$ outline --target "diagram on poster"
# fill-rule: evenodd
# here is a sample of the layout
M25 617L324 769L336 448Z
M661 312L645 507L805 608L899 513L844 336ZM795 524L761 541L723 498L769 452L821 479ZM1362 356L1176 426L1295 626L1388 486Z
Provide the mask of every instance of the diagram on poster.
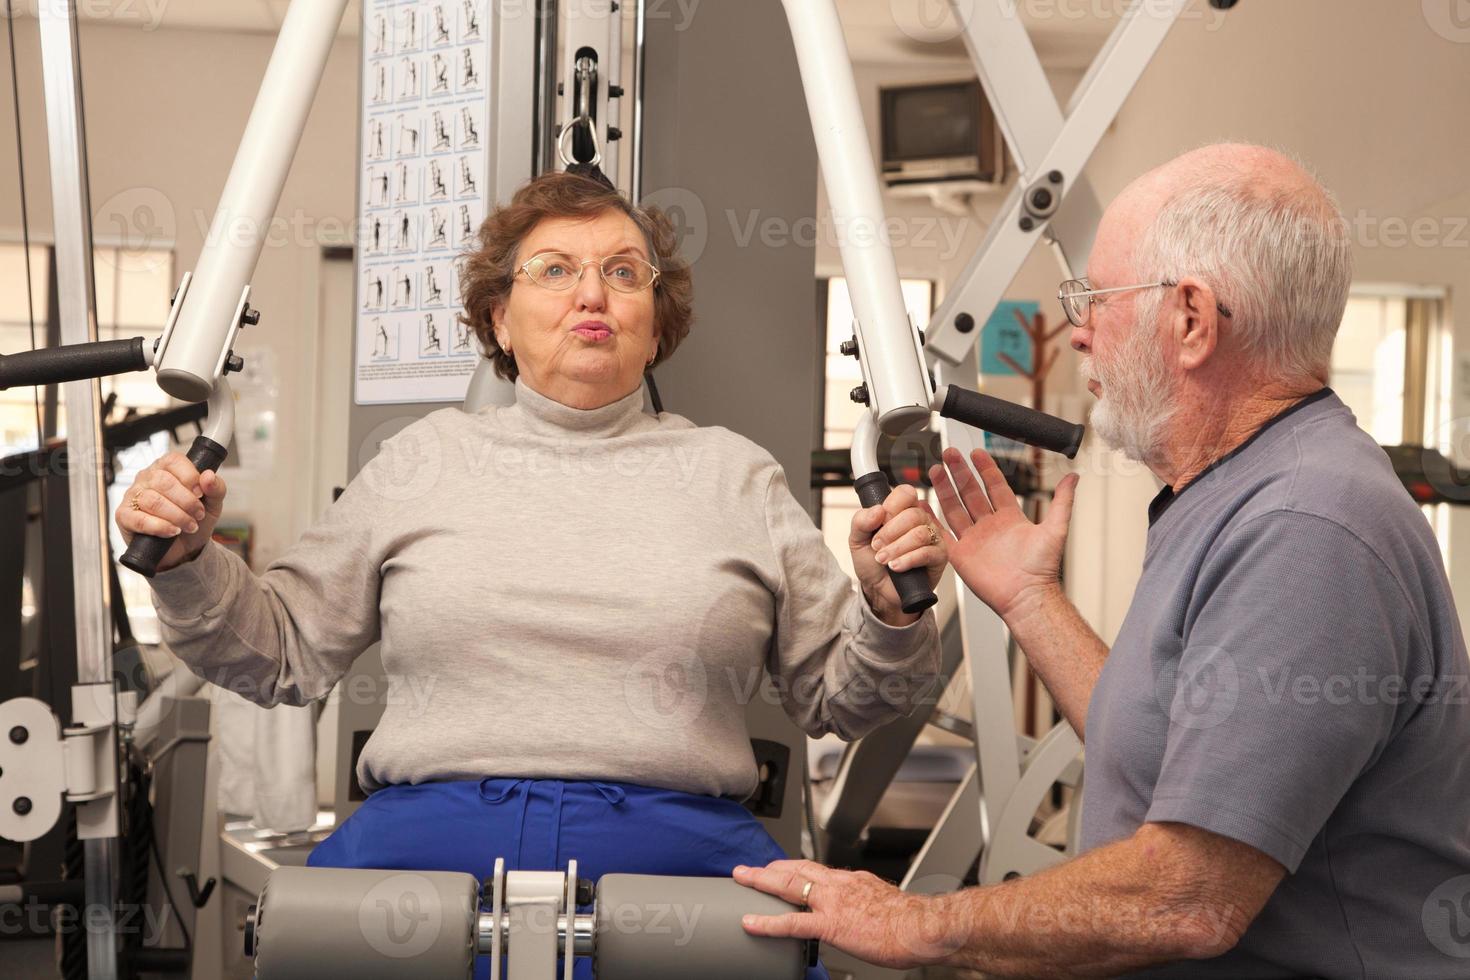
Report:
M462 400L480 356L477 340L459 318L459 264L487 213L486 168L482 137L491 111L486 78L490 49L484 0L365 0L362 129L359 193L360 226L356 324L355 403L370 404Z

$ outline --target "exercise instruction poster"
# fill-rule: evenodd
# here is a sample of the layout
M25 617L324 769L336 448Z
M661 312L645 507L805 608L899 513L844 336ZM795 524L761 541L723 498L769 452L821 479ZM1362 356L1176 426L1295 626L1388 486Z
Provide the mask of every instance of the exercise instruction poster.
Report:
M356 302L355 403L372 404L463 400L480 351L470 329L458 321L459 263L486 214L485 146L489 111L490 25L485 0L364 0L363 60Z

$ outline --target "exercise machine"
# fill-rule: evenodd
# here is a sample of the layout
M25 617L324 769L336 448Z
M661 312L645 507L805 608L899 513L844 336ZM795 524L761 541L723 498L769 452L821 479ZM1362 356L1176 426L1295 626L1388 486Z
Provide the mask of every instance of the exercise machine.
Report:
M1024 30L996 4L978 3L965 34L1022 176L962 282L923 333L905 314L893 256L880 235L843 241L842 260L853 290L856 324L848 352L860 360L864 382L853 395L868 408L852 446L853 481L865 506L881 501L890 490L876 460L878 439L927 427L937 412L946 444L971 448L976 427L1071 456L1081 441L1080 427L973 392L975 331L1039 237L1057 248L1069 273L1084 263L1098 209L1080 169L1184 4L1178 0L1165 16L1129 14L1084 80L1066 116L1054 102ZM964 647L970 651L976 763L905 884L960 878L979 854L984 881L1032 871L1060 858L1053 848L1027 845L1034 804L1060 778L1076 779L1077 739L1062 726L1032 745L1016 738L1004 636L993 616L962 590L959 600ZM106 348L85 335L89 307L64 310L64 322L83 325L70 350L27 355L0 365L10 384L67 381L71 417L94 418L97 375L153 368L162 387L179 397L210 402L209 428L191 453L200 469L218 465L233 426L226 374L241 366L231 347L240 329L258 320L248 289L260 238L231 249L240 234L210 234L225 245L217 256L209 248L176 294L165 334L154 349L130 340ZM556 34L537 18L505 18L493 4L486 19L502 57L481 69L501 87L488 166L497 198L547 165L600 162L614 176L618 165L606 149L615 140L619 30L585 17L562 51L563 89L572 110L558 131L553 121ZM291 6L214 223L227 232L267 227L294 150L304 120L343 6L327 1ZM784 0L832 206L845 227L882 228L883 206L833 0ZM58 188L58 274L70 303L90 303L85 194L75 88L75 21L52 10L43 21L43 39L65 56L74 84L67 86L60 56L47 55L48 107L59 106L53 144L53 185ZM46 789L107 812L119 773L106 771L107 742L128 726L132 706L108 685L106 643L93 628L78 679L102 689L79 694L102 707L74 715L86 723L68 744L57 728L65 780ZM102 572L93 535L105 532L97 478L82 473L73 512L82 517L77 546L89 562L78 562L78 595ZM257 928L257 954L287 940L291 924L268 910L316 872L276 871ZM98 819L88 861L88 893L109 907L107 842L116 835L116 821ZM899 578L905 609L922 611L936 602L921 573ZM843 765L842 786L854 786L870 777L856 753L877 751L883 743L869 740ZM141 540L125 562L146 575L167 546ZM862 810L843 810L844 791L822 822L861 828ZM258 118L269 118L273 139L254 139ZM99 940L99 960L116 952ZM87 779L86 759L103 760ZM632 183L638 183L639 153L634 152Z
M595 883L579 879L575 860L562 872L506 871L500 859L492 877L481 883L473 875L445 872L283 868L274 872L247 921L246 940L259 980L306 980L322 976L322 963L332 963L332 973L374 980L412 976L430 980L470 977L476 956L489 956L491 980L571 980L576 959L591 959L598 980L682 980L694 974L709 980L799 980L818 957L815 942L751 938L740 925L742 914L782 914L795 909L779 899L752 892L726 878L693 878L608 874Z

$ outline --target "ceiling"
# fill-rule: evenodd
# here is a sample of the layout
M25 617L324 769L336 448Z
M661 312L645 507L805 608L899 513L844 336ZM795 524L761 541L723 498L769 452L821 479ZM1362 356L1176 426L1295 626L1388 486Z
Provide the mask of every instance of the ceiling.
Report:
M968 60L949 0L836 0L854 62L901 65L915 61L964 63ZM77 0L83 18L166 28L276 33L290 0ZM1085 67L1116 22L1115 4L1066 0L954 0L963 11L979 3L999 3L1024 23L1043 62L1056 67ZM350 0L342 27L342 36L358 36L361 0ZM737 3L745 0L692 0L707 3Z
M968 61L959 26L950 3L943 0L837 0L853 61L886 64L910 62L914 59ZM955 0L960 11L973 10L978 3L998 3L1024 24L1041 59L1048 65L1086 67L1116 22L1115 4L1066 0Z

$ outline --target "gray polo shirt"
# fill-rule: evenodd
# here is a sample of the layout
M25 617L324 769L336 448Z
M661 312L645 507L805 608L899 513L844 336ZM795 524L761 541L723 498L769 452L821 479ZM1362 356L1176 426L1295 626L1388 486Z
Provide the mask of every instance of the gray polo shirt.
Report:
M1470 665L1436 538L1381 452L1337 396L1326 388L1285 412L1175 496L1167 487L1151 506L1145 565L1134 600L1093 693L1088 716L1082 842L1088 849L1131 836L1144 822L1182 822L1249 844L1281 863L1289 873L1235 949L1217 959L1152 970L1145 977L1230 978L1470 978Z

